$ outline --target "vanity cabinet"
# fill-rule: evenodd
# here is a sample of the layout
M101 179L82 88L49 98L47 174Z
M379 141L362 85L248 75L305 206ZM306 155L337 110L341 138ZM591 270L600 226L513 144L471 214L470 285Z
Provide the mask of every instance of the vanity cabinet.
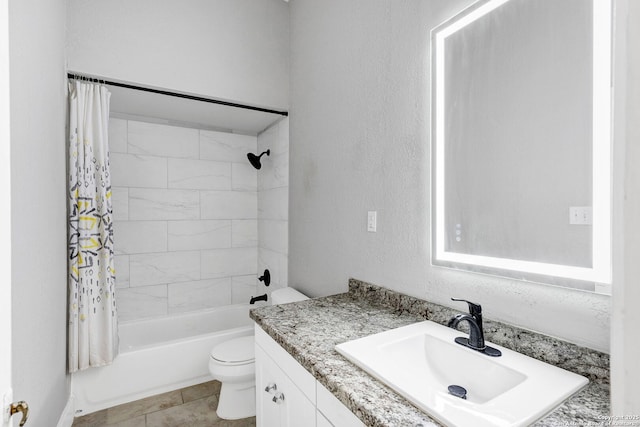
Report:
M267 427L276 426L287 427L310 426L315 425L315 406L272 359L258 346L256 346L256 386L257 425Z
M364 425L357 417L320 383L288 353L256 324L255 330L256 404L257 427L363 427Z

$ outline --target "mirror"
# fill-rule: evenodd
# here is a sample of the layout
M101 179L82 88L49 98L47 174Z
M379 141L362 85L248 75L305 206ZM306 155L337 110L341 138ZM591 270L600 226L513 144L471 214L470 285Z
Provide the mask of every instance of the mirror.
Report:
M606 293L610 293L611 273L611 30L611 0L489 0L477 2L432 31L433 263L439 265Z

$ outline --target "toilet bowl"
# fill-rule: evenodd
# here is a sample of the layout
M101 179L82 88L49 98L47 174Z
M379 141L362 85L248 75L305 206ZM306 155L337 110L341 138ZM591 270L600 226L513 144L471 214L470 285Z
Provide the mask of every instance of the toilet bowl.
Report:
M221 387L218 405L216 412L219 418L231 420L255 416L256 412L255 391L255 369L254 336L250 335L225 341L215 346L211 351L209 361L209 370L213 378L221 382ZM309 298L292 288L282 288L271 292L271 301L272 305L305 300Z
M254 336L250 335L229 340L216 345L210 353L209 370L212 376L222 384L219 399L217 411L218 416L223 419L237 419L255 416L255 385Z

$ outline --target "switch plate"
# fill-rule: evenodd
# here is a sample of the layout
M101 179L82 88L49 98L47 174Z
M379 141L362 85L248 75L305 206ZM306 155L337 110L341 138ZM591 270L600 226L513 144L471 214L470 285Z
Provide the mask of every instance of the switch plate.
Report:
M367 222L367 231L370 232L376 232L377 230L377 211L368 211Z
M592 209L589 205L585 207L570 207L570 213L569 224L574 225L592 225Z

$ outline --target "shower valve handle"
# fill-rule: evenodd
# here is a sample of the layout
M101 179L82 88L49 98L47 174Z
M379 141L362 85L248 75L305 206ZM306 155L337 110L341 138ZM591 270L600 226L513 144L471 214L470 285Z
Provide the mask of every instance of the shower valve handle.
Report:
M260 282L261 281L265 283L263 284L268 287L269 286L271 282L271 278L270 271L267 269L265 269L263 275L258 278Z

